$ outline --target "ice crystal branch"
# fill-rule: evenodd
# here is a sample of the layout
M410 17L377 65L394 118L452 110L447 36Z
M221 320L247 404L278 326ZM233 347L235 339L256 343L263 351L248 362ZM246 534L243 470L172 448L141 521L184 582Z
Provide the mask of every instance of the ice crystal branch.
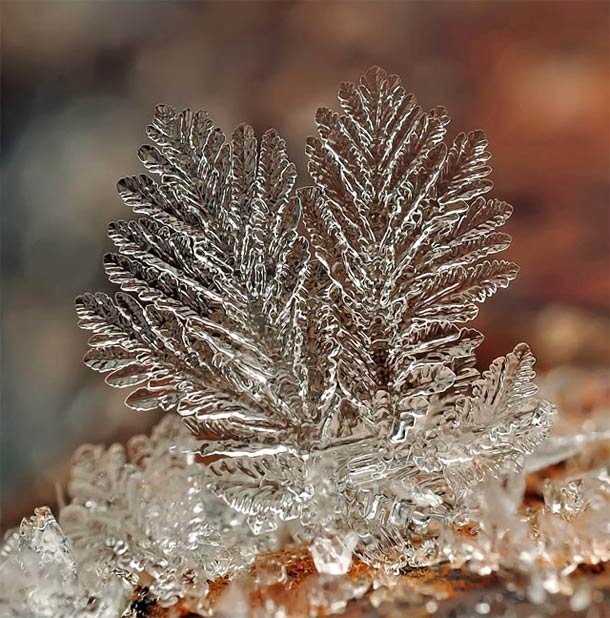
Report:
M146 176L127 178L119 182L119 193L141 219L111 224L110 235L120 252L106 256L105 265L109 278L124 290L113 299L103 294L84 295L76 303L82 326L95 331L92 348L84 361L97 370L110 372L106 381L115 387L143 384L128 397L127 405L142 410L153 408L174 409L189 419L189 426L200 435L249 440L265 433L283 435L297 430L301 413L298 372L294 368L299 346L298 334L292 326L302 306L307 262L306 242L295 233L299 215L294 200L288 199L295 179L294 167L286 158L284 143L273 130L266 133L259 149L251 127L238 127L229 145L204 113L176 112L160 106L147 133L156 146L142 146L139 157L150 171L161 176L160 184Z
M308 168L315 185L294 191L296 174L281 138L273 131L265 132L259 145L250 126L240 125L228 143L206 114L158 107L147 135L154 144L140 149L140 159L153 175L128 178L118 183L122 199L141 219L111 224L110 235L119 251L104 258L108 277L122 289L115 297L87 293L76 301L81 326L94 332L85 360L114 386L135 387L126 404L141 411L157 407L178 412L197 438L206 469L206 487L247 518L256 534L290 520L294 537L310 540L337 530L357 536L357 551L367 562L393 568L420 561L413 539L435 535L436 523L462 521L469 491L489 474L499 476L517 468L548 432L552 408L536 398L532 354L523 343L480 375L474 353L483 335L461 325L475 318L479 304L516 277L516 265L490 257L506 248L511 238L499 230L512 212L509 204L483 197L490 189L487 142L481 131L459 135L449 147L444 142L448 117L441 107L425 113L394 77L375 67L356 84L343 83L339 91L340 114L324 108L317 112L318 136L307 141Z

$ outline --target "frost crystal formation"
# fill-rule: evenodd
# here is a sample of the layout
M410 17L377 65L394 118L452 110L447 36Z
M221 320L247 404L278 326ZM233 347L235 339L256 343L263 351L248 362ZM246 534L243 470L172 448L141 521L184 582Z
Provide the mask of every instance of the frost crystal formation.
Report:
M536 394L532 355L524 343L480 373L474 355L483 335L463 325L475 317L480 303L516 276L516 265L493 257L511 241L500 229L512 212L505 202L484 197L490 189L487 143L482 133L459 134L449 147L444 141L448 120L443 108L424 113L395 77L373 68L358 84L344 83L339 91L340 113L321 108L317 115L318 135L306 144L313 186L296 189L296 172L276 131L267 131L258 142L251 127L239 126L228 143L206 114L159 107L147 132L153 145L141 147L140 158L152 175L127 178L118 183L122 198L140 218L112 223L109 234L119 250L104 259L108 277L122 289L113 297L87 293L76 301L81 326L93 332L85 363L106 374L109 385L132 388L126 403L137 410L159 408L170 412L149 436L134 436L126 446L82 446L75 455L66 500L57 519L43 506L8 534L0 550L0 615L14 618L140 618L157 616L301 618L342 613L384 617L410 614L468 618L475 615L601 615L610 601L607 573L610 563L610 429L607 402L593 407L587 379L545 379L555 400L565 390L591 408L583 424L583 410L563 411L548 440L554 408Z
M140 218L112 223L109 233L118 251L105 257L106 274L122 289L113 298L101 293L81 295L76 304L81 326L94 332L85 361L113 386L133 388L126 404L138 410L161 409L178 413L194 435L202 465L202 489L222 499L258 536L286 523L294 538L311 543L322 565L340 535L338 564L347 544L367 563L393 570L430 561L429 550L443 525L466 523L472 515L473 491L488 475L498 478L521 469L525 456L546 438L553 408L536 397L532 354L524 343L481 374L475 367L475 351L483 335L462 325L476 317L478 305L517 276L516 265L491 257L509 246L510 237L499 230L512 213L508 203L484 197L490 189L487 141L481 131L458 135L450 146L444 140L448 118L443 107L424 112L396 77L374 68L357 84L343 83L339 92L340 113L322 107L315 116L319 135L308 140L307 151L313 186L295 190L296 167L288 160L284 141L271 129L258 142L251 127L240 125L228 142L206 113L158 107L147 133L153 145L142 146L139 157L151 174L121 180L119 195Z

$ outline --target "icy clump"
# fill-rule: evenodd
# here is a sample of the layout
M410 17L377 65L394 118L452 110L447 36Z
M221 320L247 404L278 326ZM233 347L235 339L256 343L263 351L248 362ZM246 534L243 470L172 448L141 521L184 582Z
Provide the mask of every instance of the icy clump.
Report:
M167 417L154 430L151 437L139 436L131 440L126 449L117 444L108 449L92 446L82 447L76 455L69 488L73 501L61 511L60 520L73 545L76 558L81 565L95 565L96 571L119 576L132 585L145 582L153 596L164 605L170 605L185 597L203 598L207 591L207 581L225 574L228 570L245 566L253 560L257 553L275 547L276 537L271 534L255 536L248 527L245 516L234 512L206 489L204 466L193 459L190 435L177 418Z
M0 555L0 614L9 618L98 618L118 618L126 601L126 590L117 579L100 577L93 581L78 570L69 542L48 508L40 507L30 519L24 518L18 531L10 532Z

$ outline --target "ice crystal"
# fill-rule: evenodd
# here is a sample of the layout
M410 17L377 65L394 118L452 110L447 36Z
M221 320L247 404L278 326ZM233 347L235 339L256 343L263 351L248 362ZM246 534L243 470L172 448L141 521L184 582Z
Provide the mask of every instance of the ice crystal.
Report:
M392 569L422 562L420 540L437 536L439 525L462 522L469 517L470 493L489 475L500 477L521 469L525 458L547 435L553 407L536 397L532 354L524 343L479 374L474 353L483 335L462 325L477 316L477 305L510 282L518 272L515 264L489 257L509 246L510 236L498 230L512 213L508 203L483 197L490 189L487 142L481 131L458 135L450 146L444 142L448 117L443 107L424 112L394 77L375 67L356 84L342 83L339 93L340 114L322 107L316 115L318 136L308 141L309 171L315 186L295 190L296 171L277 132L267 131L258 144L252 127L240 125L228 142L206 113L159 106L147 131L152 144L139 149L140 160L154 176L129 177L119 182L120 197L141 219L112 223L109 233L119 251L104 258L108 277L122 289L114 298L101 293L81 295L76 304L81 326L94 332L85 363L105 373L111 386L136 387L125 402L139 411L154 408L178 412L196 438L205 465L200 491L210 491L246 518L254 533L270 532L287 521L295 538L331 547L335 535L356 535L355 553L369 563Z
M347 573L352 562L352 554L357 542L357 537L354 533L350 533L339 537L336 536L331 538L324 537L315 539L312 544L310 549L316 568L319 573L335 575L343 574Z
M24 518L19 529L10 534L0 554L0 608L2 615L12 618L113 618L118 617L124 598L124 591L117 580L92 580L85 570L78 569L68 540L48 508L42 507L29 519Z
M149 589L151 594L165 606L187 597L203 598L207 591L207 581L250 562L257 553L274 547L274 540L264 535L254 536L247 526L243 515L231 513L224 503L206 489L202 467L194 463L186 451L191 445L188 432L175 418L169 416L154 431L151 437L139 436L131 440L126 451L121 445L115 444L108 449L89 445L83 446L75 455L69 489L72 500L61 512L60 522L64 531L71 539L74 555L81 568L92 565L100 575L120 577L132 586L150 579Z

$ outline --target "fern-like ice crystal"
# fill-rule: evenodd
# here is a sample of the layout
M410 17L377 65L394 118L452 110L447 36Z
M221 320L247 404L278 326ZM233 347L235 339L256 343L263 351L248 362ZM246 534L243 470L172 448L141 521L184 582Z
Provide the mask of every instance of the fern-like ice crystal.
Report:
M524 343L479 374L474 353L483 335L463 325L476 317L478 305L516 277L517 266L492 256L508 247L511 238L499 230L512 212L508 203L484 197L491 188L488 143L481 131L458 135L449 146L444 141L449 118L443 108L424 111L396 78L375 67L356 84L342 83L339 93L340 113L322 107L316 115L318 135L307 142L307 153L313 186L295 190L296 171L277 132L268 130L258 142L251 127L240 125L228 142L206 113L157 108L139 157L151 174L127 178L119 182L119 194L139 218L113 223L109 231L118 251L105 257L106 274L122 289L113 298L103 294L85 294L76 301L81 326L93 332L85 363L106 374L109 385L132 388L126 404L138 410L160 409L177 412L197 439L205 486L243 516L257 535L287 522L294 537L325 547L338 535L354 540L357 553L369 563L393 568L426 561L421 540L433 538L441 525L462 523L468 517L469 492L488 475L497 477L519 468L548 431L553 408L536 397L532 354Z

